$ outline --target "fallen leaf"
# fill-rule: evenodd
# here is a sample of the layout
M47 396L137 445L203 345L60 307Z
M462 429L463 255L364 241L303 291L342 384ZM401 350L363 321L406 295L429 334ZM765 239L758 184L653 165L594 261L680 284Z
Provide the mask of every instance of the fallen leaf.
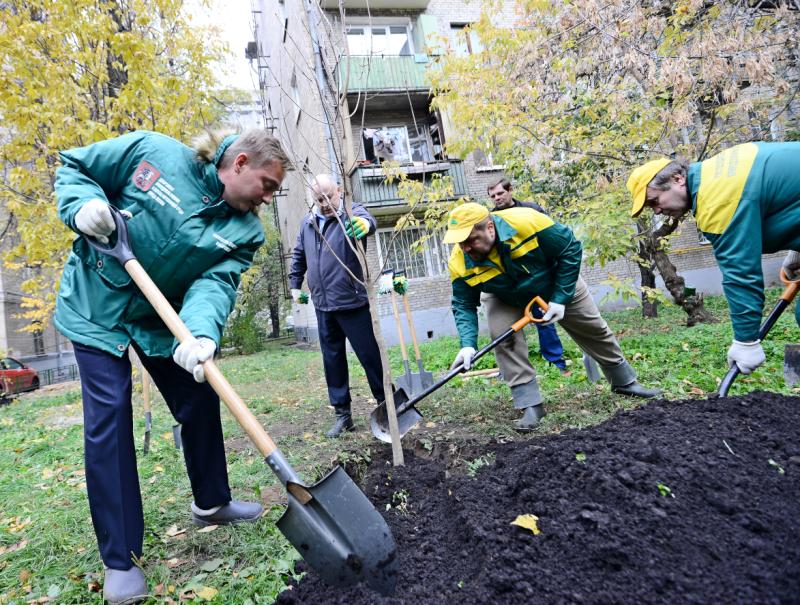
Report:
M312 439L314 435L310 432L307 432L303 434L303 438L306 440L308 440Z
M0 547L0 555L20 550L26 546L29 540L22 540L7 547Z
M199 533L207 533L215 530L220 526L216 525L208 525L196 531Z
M218 569L223 563L223 559L217 558L205 562L198 568L202 571L208 572L212 572Z
M172 558L166 561L166 563L167 567L172 568L174 568L179 566L183 563L177 558Z
M154 472L164 472L164 470L163 466L159 465L156 465L154 468Z
M534 535L538 535L540 531L537 525L538 518L536 515L528 514L517 516L515 520L511 522L512 525L516 525L523 528L530 530Z
M209 601L214 599L217 595L219 591L215 588L207 586L201 586L196 592L197 597L203 600Z
M25 583L30 579L31 575L31 571L27 569L22 569L19 574L19 578L20 582L24 584Z
M427 427L425 428L433 428L437 425L436 424L435 422L426 422L425 426Z
M186 529L178 529L177 525L171 525L166 532L166 535L170 537L174 537L178 535L182 534L186 532Z

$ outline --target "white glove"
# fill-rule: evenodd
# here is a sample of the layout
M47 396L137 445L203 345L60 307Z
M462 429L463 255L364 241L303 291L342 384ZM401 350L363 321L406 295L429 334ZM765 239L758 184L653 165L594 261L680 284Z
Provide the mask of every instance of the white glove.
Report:
M451 364L451 369L454 369L463 364L464 370L469 370L471 366L472 359L477 351L472 347L462 347L458 353L452 365Z
M173 361L188 372L192 373L196 382L205 382L204 368L201 364L209 359L214 355L216 348L216 343L211 339L204 337L200 337L184 341L178 346L173 354Z
M75 216L75 224L77 229L84 234L94 238L103 243L108 243L108 237L116 228L115 223L108 204L102 200L94 198L88 201L79 209Z
M290 291L293 302L299 304L299 298L301 293L301 289L291 289Z
M541 325L550 325L563 319L565 312L565 305L559 304L560 303L549 302L547 311L543 314L543 321L538 323Z
M787 277L791 282L800 279L800 252L796 251L790 251L785 258L782 265Z
M759 339L753 342L741 342L734 340L728 351L727 360L729 368L735 362L742 374L749 374L759 366L765 362L765 355Z

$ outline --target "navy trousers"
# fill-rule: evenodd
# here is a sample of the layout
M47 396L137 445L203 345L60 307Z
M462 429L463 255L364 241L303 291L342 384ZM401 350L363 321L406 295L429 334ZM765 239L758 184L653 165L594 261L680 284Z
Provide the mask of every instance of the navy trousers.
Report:
M141 557L144 525L134 443L131 397L131 364L127 354L120 358L94 348L72 343L80 372L83 402L86 482L91 515L102 559L106 566L113 569L128 570L132 565L132 556ZM175 419L182 424L182 439L184 455L195 503L202 509L227 504L231 499L228 481L218 397L208 383L196 383L191 375L169 358L147 357L137 346L133 345L143 364L163 396Z
M349 375L346 348L346 339L350 341L351 346L365 371L372 395L379 402L384 400L383 372L379 349L374 335L369 308L365 306L360 308L340 311L316 311L324 369L330 404L335 407L349 405L351 401L349 386Z
M563 358L563 346L559 338L555 324L545 325L535 324L537 329L541 355L548 361L552 363L561 369L566 369L566 363ZM533 306L533 315L538 318L543 317L543 311L537 306Z

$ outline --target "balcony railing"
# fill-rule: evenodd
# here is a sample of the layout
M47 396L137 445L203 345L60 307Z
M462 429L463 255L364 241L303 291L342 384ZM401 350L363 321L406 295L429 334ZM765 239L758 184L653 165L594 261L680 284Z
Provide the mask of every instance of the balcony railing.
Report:
M432 64L427 55L414 55L392 56L372 55L370 56L353 56L343 58L338 67L337 75L339 92L343 92L346 85L348 93L354 93L360 91L387 92L398 91L425 91L431 87L426 76L426 68Z
M383 169L377 165L362 165L356 167L350 175L354 201L369 207L405 206L407 202L398 195L398 179L388 182ZM421 180L426 184L430 183L433 174L451 177L453 184L454 192L453 199L467 195L467 183L462 163L458 160L450 160L403 167L408 177Z

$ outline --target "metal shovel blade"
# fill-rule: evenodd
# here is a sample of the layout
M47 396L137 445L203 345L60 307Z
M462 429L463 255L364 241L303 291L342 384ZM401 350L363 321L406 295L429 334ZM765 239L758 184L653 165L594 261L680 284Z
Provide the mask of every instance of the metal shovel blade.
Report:
M388 418L388 413L385 402L375 408L370 416L370 425L372 434L379 440L388 443L392 442ZM398 429L399 436L402 437L422 420L423 416L413 405L397 415ZM394 395L395 405L396 409L409 400L409 397L403 389L398 388Z
M152 425L152 414L149 410L145 414L145 428L144 437L143 452L145 455L149 453L151 439Z
M420 383L420 392L424 390L433 385L433 376L432 372L426 371L423 366L421 359L417 359L418 368L419 372L418 375Z
M784 376L785 382L788 387L795 387L800 381L800 345L794 344L785 344L784 363Z
M399 562L393 537L384 519L341 467L337 467L324 478L310 487L302 487L300 491L309 493L311 498L305 505L293 495L292 485L287 483L289 506L277 523L278 527L310 566L329 584L335 586L347 586L362 582L386 596L393 593L397 580Z

